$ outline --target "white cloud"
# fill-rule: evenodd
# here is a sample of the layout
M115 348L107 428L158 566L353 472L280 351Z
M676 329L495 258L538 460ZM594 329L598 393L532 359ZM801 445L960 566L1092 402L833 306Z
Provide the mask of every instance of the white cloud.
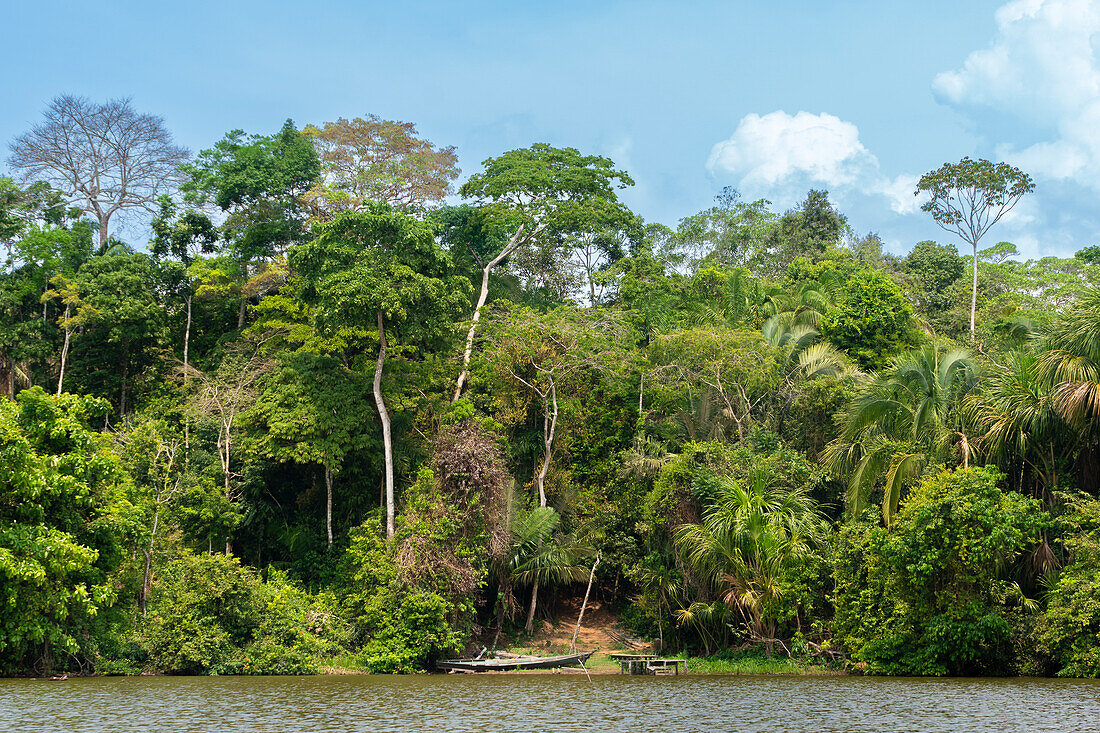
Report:
M916 186L919 180L919 176L908 174L901 174L891 180L880 180L876 182L877 192L887 197L891 208L896 214L913 214L919 212L923 199L915 195Z
M997 147L997 155L1034 174L1052 179L1075 179L1100 190L1100 66L1093 45L1100 31L1100 4L1089 0L1016 0L1001 7L996 13L997 33L989 48L973 52L959 69L939 74L932 87L943 102L962 109L987 109L1027 123L1040 131L1041 140L1021 148L1007 143Z
M802 110L794 115L778 110L764 115L752 113L742 118L731 137L714 145L707 163L708 170L717 177L732 177L738 181L738 187L748 192L786 197L803 192L808 185L822 185L833 192L853 192L884 196L895 213L903 214L919 211L919 203L913 193L917 178L905 174L890 180L881 173L878 159L861 143L857 126L828 113L814 114Z
M859 141L857 126L828 114L817 115L802 111L792 116L783 111L776 111L765 115L751 114L744 117L731 137L713 146L707 167L742 174L742 180L748 185L776 186L799 174L833 185L849 185L864 168L877 164L873 157Z

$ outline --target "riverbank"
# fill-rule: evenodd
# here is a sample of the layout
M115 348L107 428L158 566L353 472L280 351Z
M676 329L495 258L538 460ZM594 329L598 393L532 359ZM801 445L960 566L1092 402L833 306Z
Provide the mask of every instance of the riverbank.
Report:
M843 676L848 674L840 665L823 664L784 657L769 658L761 651L750 650L741 652L702 657L679 654L667 657L684 660L683 675L763 675L786 676ZM612 675L621 673L619 662L609 656L616 651L595 651L584 667L590 675ZM358 665L351 654L332 659L321 667L321 675L352 675L368 673L366 669ZM585 674L579 666L571 668L480 672L476 674L505 675ZM546 650L515 646L508 649L510 653L526 655L546 655L564 653L560 650Z

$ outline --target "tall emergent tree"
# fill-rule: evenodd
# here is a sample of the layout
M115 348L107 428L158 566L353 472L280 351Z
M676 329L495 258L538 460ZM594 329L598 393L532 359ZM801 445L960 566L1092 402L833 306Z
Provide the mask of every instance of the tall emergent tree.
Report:
M437 341L449 332L454 317L468 306L469 280L455 275L449 255L437 246L432 229L424 223L397 211L386 203L373 203L364 211L346 213L319 227L319 236L313 241L291 248L288 262L304 279L303 299L315 309L320 332L340 335L343 340L368 339L372 333L379 342L373 384L374 396L383 431L388 538L395 532L394 466L391 420L382 392L382 379L388 344L387 331L409 346Z
M965 157L957 163L946 163L940 169L926 173L918 182L915 195L926 194L931 198L921 206L923 211L930 213L941 228L958 236L972 248L973 260L973 279L970 329L971 341L974 337L977 290L978 243L985 234L1028 193L1034 191L1034 184L1028 174L1006 163L993 163L987 160Z
M221 230L242 281L242 293L238 321L239 328L244 325L247 303L250 297L271 288L271 280L282 281L277 272L271 279L268 265L292 245L308 239L307 214L301 198L320 176L320 164L312 143L298 131L292 120L287 120L279 132L272 135L246 135L243 130L232 130L212 148L200 152L194 163L183 167L189 178L182 186L188 204L199 206L214 204L227 215Z
M321 176L304 197L315 219L330 219L341 212L362 210L369 201L384 201L403 211L420 212L443 199L450 191L451 182L459 173L454 146L436 149L431 142L419 137L414 124L381 119L373 114L366 119L358 118L351 120L341 118L318 127L308 124L301 133L314 142L321 165Z
M473 175L460 189L461 196L475 200L486 217L506 225L513 233L497 255L484 264L481 287L466 340L462 369L457 380L454 400L458 400L469 374L469 364L480 315L488 295L490 274L493 269L522 246L530 245L547 229L562 234L583 230L587 222L596 219L610 222L629 219L629 213L617 200L615 189L633 185L633 179L624 172L616 170L611 159L598 156L586 156L571 148L555 148L542 142L527 148L514 150L483 162L484 170Z
M110 221L115 214L135 210L154 211L157 197L183 180L178 168L190 158L186 149L175 144L161 117L135 112L127 98L98 103L79 96L61 95L52 101L45 112L43 120L11 143L10 165L23 173L25 179L45 179L65 193L71 202L96 218L99 224L100 247L106 247Z

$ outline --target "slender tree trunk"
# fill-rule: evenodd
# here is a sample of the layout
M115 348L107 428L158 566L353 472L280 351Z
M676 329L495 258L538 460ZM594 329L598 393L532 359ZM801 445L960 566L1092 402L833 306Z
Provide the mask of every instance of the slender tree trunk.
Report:
M186 299L186 318L185 335L183 347L183 356L184 374L185 384L188 378L189 354L189 339L192 322L192 304L193 296L189 294Z
M187 312L184 343L183 348L184 385L186 394L189 384L189 339L192 321L192 307L193 295L189 293L186 300ZM185 433L184 435L185 457L185 461L189 447L189 417L185 409L183 416Z
M120 401L120 416L126 415L128 383L129 363L129 344L128 340L123 340L122 381Z
M61 350L59 375L57 393L59 397L63 391L63 384L70 341L71 333L71 328L66 324L62 350ZM71 311L71 304L66 304L65 320L67 324Z
M594 574L600 562L600 554L597 550L595 561L591 569L585 594L583 599L574 633L572 637L570 648L572 653L576 651L576 643L577 639L592 587L594 578Z
M230 479L231 441L230 435L231 424L223 421L222 430L221 459L223 468L223 483L225 496L229 500L231 493Z
M472 317L472 321L466 339L463 362L463 367L457 379L456 388L452 402L457 401L461 396L462 390L469 374L469 364L471 359L473 344L480 317L480 313L486 302L488 294L490 272L495 267L521 244L535 236L544 229L546 225L540 225L527 237L523 236L525 226L521 225L498 255L489 262L483 269L481 287L478 300Z
M331 548L333 542L332 519L332 492L333 476L331 466L326 462L324 469L325 473L326 495L326 525L328 546Z
M539 584L536 580L532 587L530 602L525 626L525 630L530 633L533 629L534 621L536 612Z
M154 515L154 519L148 548L145 553L145 560L141 598L141 608L142 616L145 617L147 610L147 601L150 590L151 570L151 558L154 547L155 539L159 524L160 502L160 497L158 496Z
M248 299L247 297L242 297L239 308L237 329L243 328L245 321L246 311Z
M972 294L972 301L970 319L970 334L971 340L973 343L975 336L976 295L977 293L978 268L977 251L977 242L972 243L973 257L973 271Z
M540 507L547 507L545 483L551 460L552 448L559 411L556 395L556 386L552 381L549 394L551 399L550 403L544 406L544 455L542 465L536 479L536 485L539 495Z
M381 388L381 381L387 346L381 310L376 312L379 340L379 349L373 383L373 390L377 408L382 425L385 463L386 517L387 538L392 538L395 532L395 510L393 476L393 461L391 423L389 414L384 401Z

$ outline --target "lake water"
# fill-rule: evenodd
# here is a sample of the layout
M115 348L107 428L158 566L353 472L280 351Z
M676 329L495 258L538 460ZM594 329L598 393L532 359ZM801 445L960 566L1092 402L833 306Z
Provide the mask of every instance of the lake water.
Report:
M1093 681L1035 679L925 679L836 677L694 676L667 677L593 676L591 683L582 675L462 675L185 678L181 677L72 679L64 681L0 680L0 730L86 732L219 731L369 732L398 731L618 731L814 731L932 732L937 731L1100 731L1100 683Z

